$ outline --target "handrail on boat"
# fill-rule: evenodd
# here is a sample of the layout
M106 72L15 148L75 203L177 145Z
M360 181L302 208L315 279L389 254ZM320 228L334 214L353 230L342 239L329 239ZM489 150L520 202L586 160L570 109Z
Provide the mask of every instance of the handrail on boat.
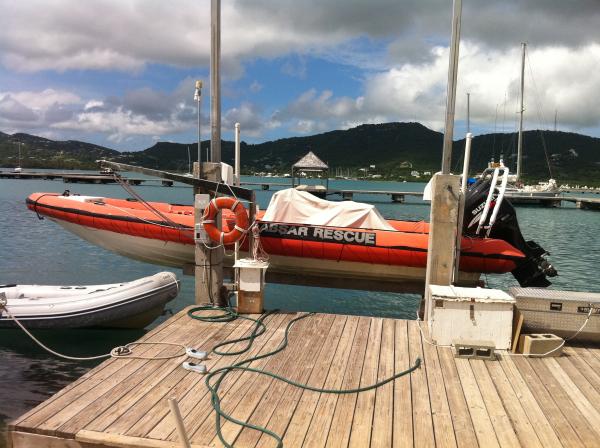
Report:
M482 178L489 174L492 174L492 179L484 207L477 227L476 234L480 233L482 229L486 229L486 237L489 237L492 228L496 220L501 205L504 199L506 189L508 182L509 169L503 166L502 167L490 168L486 169L482 174ZM502 178L497 198L496 199L488 225L484 225L488 216L493 198L498 184L498 180L500 176L500 171L502 171Z

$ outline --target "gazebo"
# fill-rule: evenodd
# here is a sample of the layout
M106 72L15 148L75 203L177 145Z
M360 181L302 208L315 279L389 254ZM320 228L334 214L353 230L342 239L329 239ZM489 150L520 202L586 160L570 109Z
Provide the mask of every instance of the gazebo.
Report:
M325 197L328 190L328 182L329 178L328 174L329 166L311 151L310 151L292 166L292 187L302 191L307 191L320 197ZM301 184L301 178L302 174L312 177L320 178L325 180L325 185L314 184L314 185Z

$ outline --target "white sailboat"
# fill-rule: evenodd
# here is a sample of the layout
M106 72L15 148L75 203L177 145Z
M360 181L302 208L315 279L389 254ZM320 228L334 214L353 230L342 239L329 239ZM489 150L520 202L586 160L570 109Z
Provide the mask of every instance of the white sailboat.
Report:
M560 206L560 201L554 200L560 195L560 190L555 179L550 178L547 182L541 182L536 185L524 185L522 181L523 135L524 96L524 90L525 84L524 79L525 69L526 43L522 43L521 77L520 78L520 92L519 125L517 147L517 164L516 175L509 177L509 184L506 190L506 194L514 204L533 204L553 206ZM502 158L499 163L503 165Z
M18 162L17 167L14 168L13 172L16 173L20 173L22 172L21 163L21 142L19 142L18 147Z

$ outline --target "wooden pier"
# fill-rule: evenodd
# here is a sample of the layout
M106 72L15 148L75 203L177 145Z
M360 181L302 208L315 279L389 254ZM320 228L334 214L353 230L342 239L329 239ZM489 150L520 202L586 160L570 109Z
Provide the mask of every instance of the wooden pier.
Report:
M45 172L23 172L17 173L0 171L0 179L31 179L50 180L61 179L66 183L111 184L118 182L110 175L105 175L85 173ZM576 204L576 208L587 210L600 210L600 199L591 197L550 196L546 197L508 194L504 196L516 205L538 205L548 207L560 207L563 202L571 202ZM413 197L422 198L424 192L408 191L364 190L329 190L326 196L340 196L344 200L353 200L355 195L380 195L389 196L394 203L404 203L407 197ZM174 181L169 179L129 178L123 177L123 181L131 185L153 184L157 183L162 186L170 187L174 186ZM291 184L283 183L257 182L241 182L241 185L252 187L260 186L264 191L274 188L291 188ZM581 190L582 193L589 190ZM588 192L596 192L594 189Z
M250 364L319 388L345 389L368 385L407 369L419 356L424 362L419 370L376 389L358 394L338 395L309 392L251 372L234 372L223 381L220 394L222 409L236 417L268 428L283 437L285 447L400 447L404 446L497 447L568 447L597 446L600 439L600 347L566 347L563 357L538 359L504 356L496 361L456 359L449 348L435 347L425 342L416 321L338 315L316 314L297 322L290 332L289 346L283 352ZM181 359L168 361L125 359L109 359L9 425L9 443L14 447L52 447L87 448L103 446L172 448L180 446L167 401L171 396L177 400L193 447L222 446L215 432L215 416L202 375L182 369ZM227 323L206 323L188 318L184 310L144 336L143 341L170 341L208 350L223 340L239 337L250 331L251 323L241 319ZM231 356L211 355L206 364L211 371L277 347L287 323L299 314L274 314L265 319L268 329L247 354ZM275 447L274 439L225 421L222 428L225 439L239 447ZM138 347L138 353L149 356L173 353L174 349L151 345Z
M112 175L108 174L75 173L67 172L29 172L25 171L19 172L6 172L0 171L0 179L28 179L51 180L62 179L64 183L110 184L118 183ZM171 180L165 179L133 178L122 177L122 180L126 183L132 185L140 185L144 183L158 183L163 186L171 187L175 183Z
M594 198L572 197L562 197L561 199L564 201L575 203L576 207L577 208L585 210L600 210L600 199Z

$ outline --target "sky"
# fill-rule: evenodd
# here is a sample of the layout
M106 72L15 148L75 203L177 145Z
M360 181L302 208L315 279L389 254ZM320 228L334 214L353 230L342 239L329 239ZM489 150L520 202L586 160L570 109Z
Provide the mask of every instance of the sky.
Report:
M233 140L234 123L240 122L243 141L260 142L286 137L308 135L370 123L416 121L443 132L445 111L452 0L222 0L222 137ZM209 139L210 0L0 0L0 130L6 133L25 132L58 140L82 140L125 151L146 149L157 141L194 142L197 137L197 104L194 100L194 80L202 79L202 140ZM461 37L454 139L462 138L466 132L466 97L470 92L471 130L476 134L516 131L522 41L528 44L526 63L525 129L554 129L556 115L558 130L600 136L600 0L463 0Z

